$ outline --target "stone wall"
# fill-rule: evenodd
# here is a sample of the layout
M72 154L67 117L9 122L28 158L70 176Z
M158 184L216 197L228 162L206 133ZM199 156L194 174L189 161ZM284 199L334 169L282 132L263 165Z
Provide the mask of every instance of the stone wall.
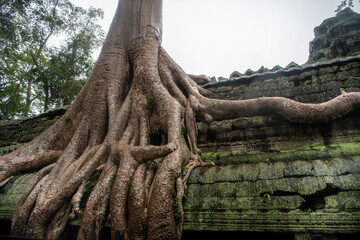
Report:
M209 91L208 97L220 99L241 100L262 97L266 97L281 96L305 103L314 103L327 101L339 95L341 88L348 92L360 91L360 83L359 79L360 71L360 55L341 58L325 62L321 62L309 65L299 66L294 63L285 68L278 67L271 70L261 69L256 72L251 72L251 75L237 75L233 74L230 80L210 83L202 86Z
M353 55L360 54L360 14L353 11L349 8L347 8L340 12L335 15L335 17L324 20L322 24L314 29L315 39L310 42L310 54L308 62L310 63L329 60L339 57L349 56Z
M347 240L350 234L360 234L360 147L360 112L354 112L325 124L300 124L292 123L279 116L251 117L207 123L199 122L199 146L203 153L202 157L204 161L214 162L217 166L197 168L190 177L188 188L188 197L184 204L185 208L185 222L184 229L196 231L288 232L295 233L298 239L325 239L336 239L344 233ZM231 80L207 84L204 88L212 92L207 96L220 99L247 99L268 96L286 97L303 102L322 102L327 101L339 95L342 88L347 92L360 91L360 55L300 67L294 65L290 68L273 71L253 73L249 76L240 76Z
M34 117L25 118L21 119L0 121L0 156L8 153L13 151L36 137L53 124L65 113L67 108L63 107L64 108L58 108Z
M358 232L360 228L360 201L360 180L360 157L354 158L337 158L329 160L318 160L265 163L228 165L209 168L197 168L190 178L188 188L188 198L185 202L185 229L215 231L245 231L290 232L337 233L345 233Z

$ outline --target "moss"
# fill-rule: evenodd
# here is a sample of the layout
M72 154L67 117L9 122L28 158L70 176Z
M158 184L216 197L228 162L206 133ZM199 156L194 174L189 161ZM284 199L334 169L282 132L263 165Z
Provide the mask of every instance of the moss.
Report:
M348 63L344 68L345 72L346 71L353 69L356 69L360 67L360 63L356 62L350 62L352 63Z
M269 84L275 84L275 85L279 84L280 81L281 83L281 79L279 78L277 79L267 79L262 82L262 84L266 85Z
M24 145L21 143L16 143L8 146L2 147L0 149L0 156L4 155L13 151L14 151Z
M99 177L101 172L97 172L87 180L85 190L84 188L83 198L81 200L80 207L83 211L84 210L88 199Z
M339 68L336 64L335 66L329 67L324 67L319 69L320 76L321 74L332 73L336 72L340 69Z
M149 166L147 167L151 167L158 168L159 167L158 163L154 160L150 161L147 162Z
M359 156L360 154L360 142L353 142L351 143L339 143L330 145L328 149L330 157L344 157Z
M299 75L299 79L302 81L305 80L310 79L314 76L316 76L320 73L319 72L318 70L312 70L304 72Z
M310 84L311 84L312 81L310 80L305 80L307 81L302 81L299 83L299 87L304 87Z
M177 224L178 223L181 221L182 216L179 203L176 198L177 194L175 190L172 191L173 201L173 212L174 218Z
M229 156L229 154L222 154L214 152L211 152L207 153L202 153L201 156L202 160L206 162L210 162L218 160L224 157ZM233 155L232 152L231 155Z
M229 100L233 98L233 95L229 94L230 95L226 95L221 99Z
M203 153L201 156L203 160L209 162L213 162L218 165L241 164L264 162L270 162L303 160L316 160L318 159L327 160L338 157L347 157L356 156L360 155L360 142L355 141L350 143L339 143L333 144L326 146L319 144L309 144L286 150L282 150L278 152L268 152L256 151L244 153L236 153L228 152L230 153L220 154L215 152Z

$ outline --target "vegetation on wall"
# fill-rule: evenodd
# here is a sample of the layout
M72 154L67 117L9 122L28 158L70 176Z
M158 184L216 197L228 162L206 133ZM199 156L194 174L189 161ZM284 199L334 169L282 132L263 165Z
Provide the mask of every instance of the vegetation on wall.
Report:
M349 7L353 8L354 6L354 0L342 0L341 4L339 5L336 11L336 12L340 12L342 10L347 7Z

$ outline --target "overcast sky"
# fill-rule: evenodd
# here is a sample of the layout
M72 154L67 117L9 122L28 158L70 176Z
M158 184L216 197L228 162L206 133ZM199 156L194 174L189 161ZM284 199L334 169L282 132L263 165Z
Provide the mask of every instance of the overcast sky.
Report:
M276 65L284 67L293 60L300 65L306 63L309 53L309 42L314 38L313 29L320 24L327 18L335 16L335 10L342 0L200 0L164 0L163 7L163 46L170 55L187 73L228 77L234 71L244 72L249 68L257 71L262 65L270 69ZM91 6L104 9L105 16L101 23L103 30L107 32L117 6L117 0L70 0L73 4L87 8ZM355 0L356 4L353 10L360 12L359 2Z

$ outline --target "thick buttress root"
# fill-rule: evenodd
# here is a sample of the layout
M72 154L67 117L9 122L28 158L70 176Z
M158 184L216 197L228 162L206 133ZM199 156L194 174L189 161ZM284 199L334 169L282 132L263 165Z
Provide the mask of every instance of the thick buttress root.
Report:
M109 54L111 60L96 67L93 74L76 101L64 116L52 127L32 142L11 154L1 158L0 182L17 172L35 169L41 169L31 180L20 201L13 217L12 228L12 235L40 238L57 239L61 234L68 220L82 217L82 222L77 239L97 239L105 221L110 220L112 240L121 235L126 239L180 239L183 219L182 199L184 194L184 188L192 170L197 166L206 164L201 161L200 152L197 146L197 129L196 120L208 121L267 114L278 114L291 121L298 122L326 122L358 109L360 105L360 93L346 93L328 102L320 104L304 104L283 98L263 98L240 101L227 101L204 98L200 93L205 92L195 82L207 81L206 78L187 75L167 54L160 46L159 40L152 36L141 42L134 41L128 54L123 53L114 56L113 48L103 54ZM88 180L97 172L101 172L83 210L81 203ZM120 67L113 66L114 62L121 65L122 73L111 71Z

